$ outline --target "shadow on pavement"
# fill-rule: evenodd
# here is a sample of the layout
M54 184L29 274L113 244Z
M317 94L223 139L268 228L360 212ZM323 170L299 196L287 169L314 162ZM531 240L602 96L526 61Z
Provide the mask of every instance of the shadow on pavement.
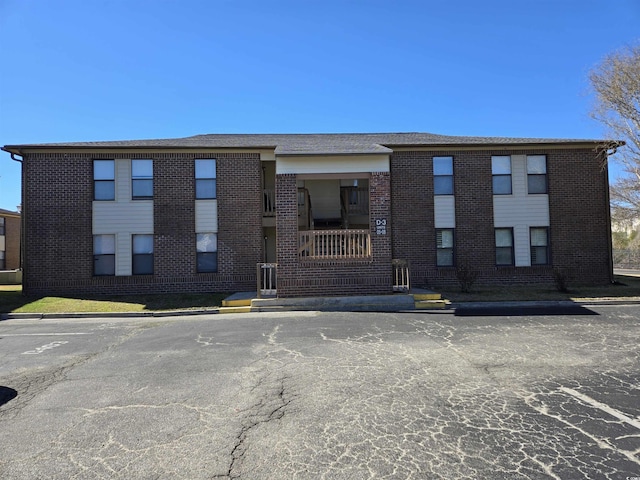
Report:
M583 306L579 305L555 305L551 306L462 306L455 309L455 316L531 316L554 315L599 315L598 313Z
M16 390L8 387L2 386L0 386L0 406L1 406L7 403L17 397L17 393L18 394Z

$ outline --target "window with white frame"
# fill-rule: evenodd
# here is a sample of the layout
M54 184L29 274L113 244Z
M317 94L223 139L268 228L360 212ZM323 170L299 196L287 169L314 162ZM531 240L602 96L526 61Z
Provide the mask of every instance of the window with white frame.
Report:
M449 156L447 157L433 157L433 164L434 186L434 195L454 195L453 162L453 157Z
M132 186L132 199L136 200L153 198L153 160L147 159L133 159L131 162Z
M491 156L492 168L492 173L493 195L508 195L512 194L512 181L511 156Z
M527 178L528 194L547 194L547 174L546 155L527 155Z
M196 238L197 264L197 273L204 273L217 272L218 268L217 247L217 233L197 233Z
M505 266L514 265L514 245L513 228L496 228L495 233L496 266Z
M195 187L196 199L216 199L216 159L195 159Z
M153 274L153 270L154 256L153 235L149 234L134 234L132 237L132 273L135 275L148 275Z
M101 235L93 235L94 271L94 276L111 276L115 275L115 235L111 234L105 234Z
M531 261L531 265L545 265L549 264L549 242L548 227L530 227L530 241Z
M93 160L94 192L94 200L103 201L108 201L115 200L115 161L111 159L109 160Z
M454 229L436 229L436 266L454 266Z

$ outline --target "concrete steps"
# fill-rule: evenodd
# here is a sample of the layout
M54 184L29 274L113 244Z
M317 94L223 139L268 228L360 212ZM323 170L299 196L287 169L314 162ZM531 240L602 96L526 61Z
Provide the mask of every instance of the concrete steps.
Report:
M307 311L311 310L328 311L388 311L393 312L397 311L442 309L447 308L450 302L441 298L441 294L431 291L418 289L406 294L374 295L369 296L331 297L281 298L257 298L255 292L240 292L232 295L223 300L222 305L219 309L219 313L240 313L286 311Z

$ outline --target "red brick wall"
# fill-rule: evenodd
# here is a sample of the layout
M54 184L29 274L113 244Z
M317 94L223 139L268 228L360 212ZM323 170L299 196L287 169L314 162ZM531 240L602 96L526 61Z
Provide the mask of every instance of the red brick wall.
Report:
M455 257L457 265L467 264L479 274L477 284L552 283L554 267L565 270L572 282L589 284L608 283L610 259L608 247L609 237L607 193L607 172L601 168L602 162L592 150L541 150L526 151L499 151L395 152L391 158L393 229L393 258L410 260L412 285L436 287L457 284L455 268L435 266L435 229L433 215L433 191L432 158L436 156L453 156L456 218L455 241ZM495 267L495 260L491 155L546 154L548 166L550 226L552 265L528 267Z
M554 266L566 271L569 277L569 284L603 284L611 282L610 233L608 194L608 173L601 157L593 149L552 151L547 154L551 228L551 255Z
M20 217L1 215L5 220L5 268L8 270L20 269L20 247L21 225Z
M326 296L391 293L391 255L390 181L388 173L373 173L370 178L370 215L372 258L365 260L310 260L298 258L297 197L296 175L276 175L277 249L278 277L277 292L280 297ZM387 220L387 234L376 235L375 219Z
M177 153L102 154L31 154L26 156L24 166L26 240L24 289L27 294L80 293L112 294L157 293L187 291L201 292L214 291L255 290L255 270L263 255L261 195L261 170L259 154L218 154L212 155ZM154 162L154 276L93 277L92 212L92 162L93 158L152 158ZM206 157L217 158L218 234L218 273L196 273L194 179L194 159Z

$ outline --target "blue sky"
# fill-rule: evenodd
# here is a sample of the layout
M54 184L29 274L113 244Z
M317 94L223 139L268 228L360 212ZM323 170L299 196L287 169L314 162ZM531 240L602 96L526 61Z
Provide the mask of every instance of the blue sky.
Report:
M183 137L203 133L407 132L418 131L457 135L602 138L602 126L587 116L593 101L589 94L588 71L608 53L640 40L640 0L386 0L261 1L129 0L0 0L0 144ZM13 209L20 202L19 165L3 152L0 156L0 208Z

